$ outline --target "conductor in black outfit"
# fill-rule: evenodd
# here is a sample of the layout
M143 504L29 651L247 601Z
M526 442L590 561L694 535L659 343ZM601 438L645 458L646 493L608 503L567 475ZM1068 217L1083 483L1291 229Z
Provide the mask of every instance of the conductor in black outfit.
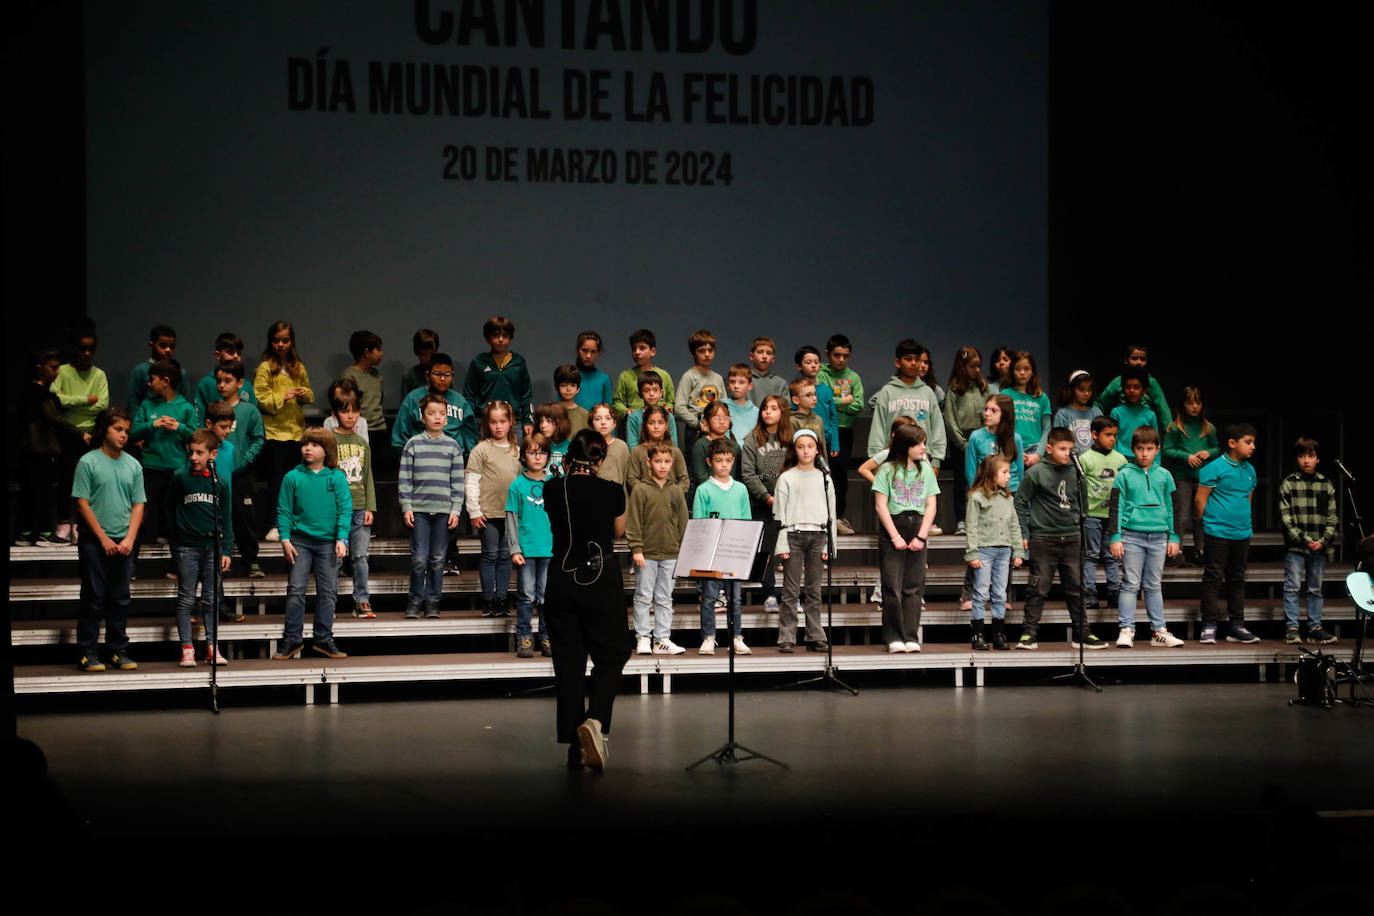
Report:
M557 702L557 734L559 743L569 743L568 766L603 770L607 757L606 737L610 730L613 703L632 647L621 568L614 551L614 539L625 534L626 504L624 487L594 474L606 454L605 442L593 429L583 429L571 440L566 457L567 476L546 482L543 499L552 530L553 552L546 584L543 613L552 648ZM589 692L583 689L588 655L592 661Z

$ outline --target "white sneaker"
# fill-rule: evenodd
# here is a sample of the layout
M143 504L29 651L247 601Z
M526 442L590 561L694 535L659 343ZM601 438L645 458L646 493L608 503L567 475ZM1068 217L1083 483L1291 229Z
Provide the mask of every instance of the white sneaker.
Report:
M957 523L956 534L959 535L964 535L966 532L966 522L961 520Z
M227 665L228 663L216 645L213 649L207 648L206 657L207 664L211 661L211 657L213 654L213 663L216 665Z
M636 643L636 654L641 655L647 655L651 653L651 643L649 637L645 636L643 637L638 637Z
M1120 627L1118 638L1115 645L1119 648L1124 648L1128 649L1133 647L1135 632L1134 627L1130 628Z
M653 642L652 653L658 655L677 655L684 654L686 649L672 642L670 638L665 640Z
M716 647L716 642L714 636L705 636L702 641L698 651L700 655L713 655Z
M835 524L837 533L848 536L855 534L855 530L849 522L844 517L836 520Z
M905 651L909 653L921 653L921 647L919 643L914 641L909 641L905 643Z
M901 653L906 651L905 643L899 640L891 642L888 646L889 653Z
M734 652L738 655L748 655L752 654L751 649L746 645L742 636L735 636L733 639L733 646Z
M724 592L722 592L717 595L715 602L715 608L718 613L727 609L727 598Z
M194 647L189 645L182 647L179 666L183 668L192 668L196 667Z
M768 597L763 604L763 609L765 613L777 613L779 609L778 599L775 597Z
M584 765L595 771L602 771L608 761L609 754L606 738L601 732L601 723L595 719L589 718L577 728L577 736L582 748Z
M1174 636L1166 629L1162 629L1154 632L1152 636L1151 643L1152 647L1167 648L1172 648L1184 646L1184 640Z
M870 596L870 602L881 605L882 603L882 595L880 586L875 586Z
M277 527L273 527L265 534L265 540L272 542L278 542L281 540L279 530Z

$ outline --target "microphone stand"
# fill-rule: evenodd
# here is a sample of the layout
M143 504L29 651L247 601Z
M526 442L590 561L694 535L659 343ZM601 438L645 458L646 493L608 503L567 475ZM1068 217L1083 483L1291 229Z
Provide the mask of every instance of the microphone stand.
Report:
M1374 676L1364 670L1363 661L1363 652L1367 628L1368 614L1359 613L1357 608L1358 626L1354 651L1350 663L1337 671L1337 682L1349 681L1351 685L1351 698L1355 699L1355 686L1360 682ZM1334 462L1346 479L1345 492L1351 515L1351 523L1356 527L1361 543L1366 535L1363 521L1355 494L1355 478L1338 456Z
M1089 631L1085 605L1083 606L1080 585L1080 602L1081 630L1078 640L1078 654L1077 663L1070 672L1051 677L1047 683L1053 684L1063 682L1070 685L1093 689L1100 693L1102 688L1087 674L1084 658L1085 637ZM1079 571L1080 579L1082 566L1081 552L1086 541L1086 491L1085 484L1086 476L1075 450L1071 455L1076 472L1078 495L1078 524L1080 536L1080 548ZM1072 613L1070 613L1072 627Z
M214 540L210 583L212 590L210 602L210 612L207 616L207 655L210 671L210 704L212 712L218 716L217 676L218 628L220 609L220 596L222 585L221 564L223 534L220 522L221 505L220 501L219 480L215 461L212 459L207 463L210 474L214 523Z
M838 678L833 659L833 567L836 557L833 533L834 524L832 507L833 501L830 474L818 459L815 466L821 471L825 496L827 516L825 527L828 561L826 565L826 597L827 611L826 634L826 662L822 675L778 686L773 689L786 689L806 687L817 685L825 689L844 689L856 697L859 691Z

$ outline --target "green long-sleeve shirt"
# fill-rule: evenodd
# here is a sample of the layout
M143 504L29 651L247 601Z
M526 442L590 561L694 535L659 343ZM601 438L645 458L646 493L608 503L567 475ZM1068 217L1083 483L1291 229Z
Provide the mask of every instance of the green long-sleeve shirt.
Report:
M833 396L839 428L851 428L864 409L864 391L861 377L851 368L846 366L844 370L837 372L827 365L821 367L817 376L817 383L829 386ZM846 404L841 402L846 395L853 395L852 401Z
M1174 475L1175 480L1196 480L1200 469L1191 467L1188 462L1190 456L1199 451L1207 451L1207 455L1203 460L1203 465L1221 453L1215 427L1210 425L1203 435L1201 421L1184 418L1181 430L1177 424L1170 424L1164 432L1162 454L1163 465Z
M130 431L130 441L144 441L142 465L155 470L175 471L186 463L186 448L198 424L195 407L178 394L168 402L154 396L143 401L139 406ZM169 416L177 421L178 427L173 430L153 426L154 421L160 416Z

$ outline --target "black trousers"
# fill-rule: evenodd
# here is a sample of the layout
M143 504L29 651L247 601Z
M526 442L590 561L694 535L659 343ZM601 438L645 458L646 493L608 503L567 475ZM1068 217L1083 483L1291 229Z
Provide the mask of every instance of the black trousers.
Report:
M251 467L231 476L231 520L233 528L235 545L243 560L248 563L256 562L259 555L259 548L256 531L255 502L257 482L256 476Z
M1056 569L1064 589L1070 617L1075 633L1080 633L1085 623L1082 594L1082 557L1081 540L1078 535L1064 536L1041 536L1033 535L1029 538L1027 596L1024 605L1024 625L1034 632L1038 632L1044 604L1050 590Z
M838 432L838 454L828 460L835 491L836 518L846 518L847 505L848 473L848 465L852 455L854 443L854 431L852 427L839 427Z
M1221 620L1244 621L1244 590L1250 538L1232 540L1204 534L1205 550L1203 576L1201 586L1201 617L1203 624L1215 623ZM1227 612L1225 617L1218 617L1219 600L1223 590L1226 598Z
M576 730L587 717L599 720L604 734L609 734L614 701L633 645L628 626L623 582L618 564L609 564L591 585L580 585L559 568L556 556L548 573L543 611L543 622L550 639L555 675L557 739L561 744L577 741ZM589 685L585 684L587 659L593 661Z

